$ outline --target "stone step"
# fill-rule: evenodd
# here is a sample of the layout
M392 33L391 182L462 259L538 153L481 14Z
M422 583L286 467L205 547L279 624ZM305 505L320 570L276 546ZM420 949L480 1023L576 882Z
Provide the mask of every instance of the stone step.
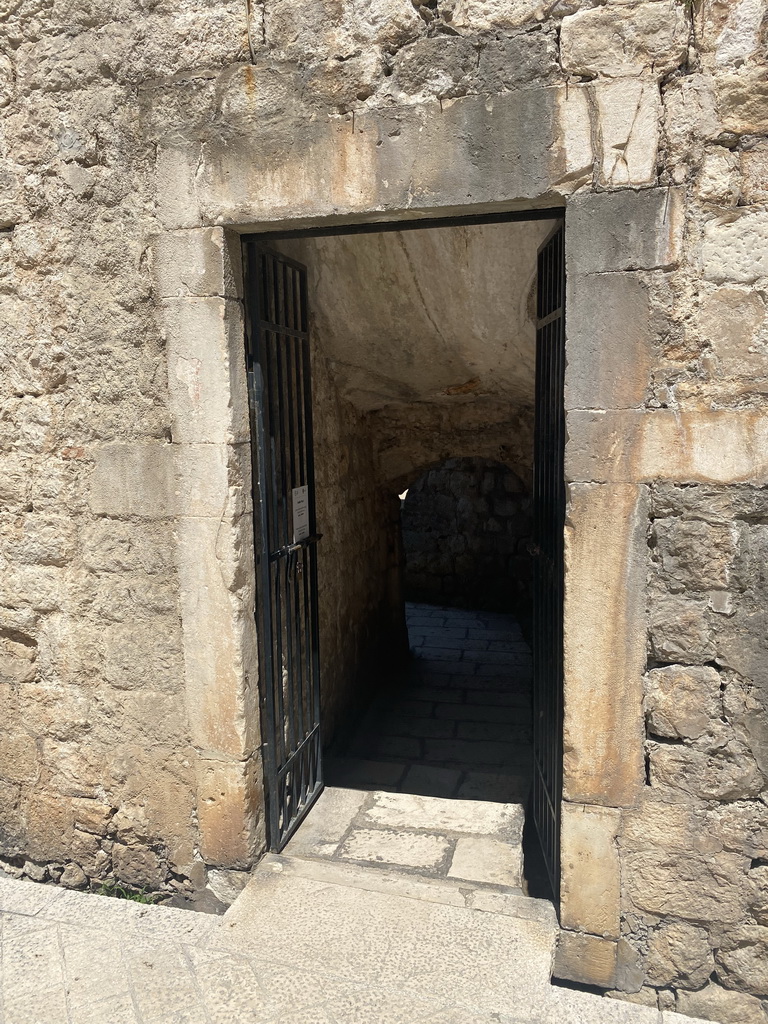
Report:
M549 901L525 896L521 890L500 891L496 888L480 883L449 879L427 878L397 871L302 856L267 854L260 863L258 870L282 873L289 877L297 877L413 899L539 922L553 929L553 936L559 931L554 907Z

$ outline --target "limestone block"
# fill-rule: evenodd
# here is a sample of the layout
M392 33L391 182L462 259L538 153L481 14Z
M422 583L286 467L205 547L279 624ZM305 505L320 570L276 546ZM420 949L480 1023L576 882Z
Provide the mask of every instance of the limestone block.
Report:
M707 63L714 67L739 67L754 56L760 44L760 29L764 14L763 0L732 0L727 3L712 3L704 5L696 12L697 40Z
M126 518L133 516L149 519L165 518L174 515L176 502L173 446L157 442L149 444L116 443L103 446L95 452L95 464L90 483L90 508L93 513Z
M569 194L579 188L592 182L595 158L594 154L592 117L589 93L587 87L574 87L553 89L556 98L554 142L550 175L559 191Z
M257 745L258 700L256 690L256 630L254 619L252 519L249 515L233 522L220 522L214 518L184 518L178 523L179 579L182 620L185 687L192 742L202 750L240 757L247 756Z
M701 852L700 838L705 834L701 814L694 808L686 804L668 802L656 791L647 786L643 792L641 800L636 807L623 811L621 845L623 851L642 850L656 848L672 853ZM722 844L712 846L707 840L705 852L711 853L713 849L722 850Z
M676 739L685 738L694 739L703 735L714 721L722 716L722 705L720 693L720 674L709 666L691 667L672 665L652 670L646 677L645 706L651 735Z
M740 191L739 156L721 146L706 153L697 185L698 196L701 200L726 205L735 205L739 197Z
M722 131L717 106L714 81L710 75L694 74L671 81L665 90L664 101L664 131L671 149L679 160L703 152L704 143L718 138Z
M759 135L768 133L768 84L763 67L742 68L739 73L718 75L715 79L718 102L722 123L725 129L738 135L747 134Z
M251 464L250 444L181 444L173 446L176 466L177 496L177 510L179 515L205 518L232 519L252 511Z
M559 933L553 968L553 977L585 984L597 985L602 988L613 988L616 982L617 960L617 943L611 939L563 930Z
M721 982L729 987L748 992L754 995L764 997L768 995L768 928L756 925L743 925L727 933L715 955L718 967L718 977Z
M69 859L69 852L73 839L73 820L70 801L62 796L37 792L31 794L26 803L26 853L32 859L38 862L57 860L65 861Z
M762 802L737 802L713 807L706 812L703 827L713 848L719 850L725 849L742 853L751 860L768 860L768 808Z
M756 923L764 927L768 927L768 865L759 865L749 871L749 882L755 889L754 898L750 904L750 912Z
M655 83L632 79L597 83L595 90L601 148L600 183L609 187L637 187L655 182L661 105L658 87ZM598 8L597 11L604 11L610 8Z
M690 920L734 924L742 919L747 896L746 881L747 862L740 855L727 853L698 855L691 851L691 837L687 848L674 853L662 847L626 853L621 862L626 895L637 908L662 917L672 916Z
M614 808L587 806L563 802L561 832L561 923L564 928L618 939L620 931L620 869L616 839L620 822L620 812Z
M528 23L542 20L543 13L540 0L456 0L450 18L451 26L460 31L470 33L513 29Z
M658 519L654 523L652 537L656 558L660 560L662 572L667 586L697 591L727 589L731 581L732 569L739 553L738 534L735 528L696 521Z
M167 866L153 850L141 846L136 847L115 843L112 852L114 871L119 879L131 885L153 889L158 889L163 883L167 875Z
M239 302L217 298L189 298L163 300L160 315L167 342L169 391L173 441L178 442L226 443L248 441L249 431L242 307Z
M678 662L684 664L705 664L715 656L715 645L707 617L707 606L704 601L674 596L657 596L652 599L650 617L650 637L653 654L660 662Z
M200 851L206 864L230 868L246 868L251 865L263 807L263 795L255 775L254 767L244 762L211 760L202 758L197 761L198 793L198 815L201 837Z
M747 410L680 411L668 409L647 411L571 411L567 412L566 479L572 480L609 482L671 479L681 482L735 483L741 481L761 482L768 479L768 423L762 414Z
M649 383L653 356L653 341L650 327L648 290L637 274L613 274L582 276L575 273L568 278L567 307L568 329L568 354L565 383L565 404L567 409L612 409L641 407L644 403Z
M38 669L37 660L37 643L20 642L8 636L3 636L0 629L0 683L9 683L13 685L32 682L37 676Z
M167 574L175 566L175 553L170 533L165 526L141 522L126 523L111 519L97 521L84 527L80 533L81 556L87 568L109 573L128 573L138 570L151 574Z
M723 729L718 731L713 741L706 737L689 745L673 745L649 743L651 785L682 791L703 800L732 800L751 799L757 797L765 787L765 778L759 770L751 752L745 744Z
M70 517L48 513L30 512L7 524L8 529L4 531L2 550L10 560L24 564L37 565L63 566L71 561L75 553L75 527Z
M744 204L760 204L768 201L768 142L760 142L752 148L743 150L741 154L741 199Z
M751 290L722 287L706 296L702 304L698 319L702 339L709 342L724 375L768 376L768 330L766 302L758 292Z
M768 1013L763 1007L759 999L746 993L724 989L712 981L700 991L691 992L682 990L677 992L677 1008L682 1014L725 1024L768 1024Z
M646 663L644 590L635 583L645 575L648 498L646 488L630 486L608 487L587 484L570 486L565 540L564 745L564 791L567 801L618 807L633 803L644 776L642 738L642 679ZM606 535L605 522L611 521L613 529Z
M647 979L650 984L661 987L672 986L694 989L702 987L714 971L714 961L707 931L703 928L683 922L665 921L651 933L647 963Z
M75 828L96 835L105 835L115 808L95 799L76 799L72 801Z
M160 147L157 155L156 178L158 214L162 224L171 229L196 227L201 224L201 219L195 184L195 171L200 159L200 146L188 144L176 146Z
M611 5L578 12L563 19L561 30L561 58L564 71L587 76L603 75L607 77L635 76L647 70L660 77L679 66L686 57L689 31L684 8L673 0L661 0L661 2Z
M703 270L705 279L716 283L731 282L743 284L751 284L768 276L768 211L748 211L727 215L710 221L705 228L702 249Z
M117 690L126 691L140 690L145 687L149 677L155 690L164 693L178 692L183 676L181 657L178 645L177 621L175 617L168 623L164 623L162 629L157 618L143 623L135 621L127 625L119 625L104 631L105 651L101 674L104 680Z
M426 28L410 0L367 0L353 7L330 0L316 0L310 4L297 0L281 0L280 5L267 5L264 12L263 30L267 44L291 55L329 56L338 60L348 58L363 47L380 46L395 50L418 37Z
M71 862L66 865L59 879L60 884L66 888L77 890L86 888L88 883L88 878L82 869L77 863Z
M219 228L202 228L183 231L171 231L155 236L152 241L154 290L157 296L164 299L184 296L242 298L242 264L240 236Z
M33 783L39 778L40 768L34 737L26 733L4 733L0 733L0 778L7 782L16 783Z
M623 190L594 194L577 195L570 201L566 213L566 256L568 273L584 274L671 267L679 261L684 217L684 196L680 189Z

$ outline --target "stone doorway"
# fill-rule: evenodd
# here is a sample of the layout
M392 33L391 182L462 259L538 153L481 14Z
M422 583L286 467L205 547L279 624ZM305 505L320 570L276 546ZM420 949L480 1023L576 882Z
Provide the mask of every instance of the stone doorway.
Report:
M312 832L328 833L322 820L342 798L336 789L365 786L373 803L410 796L420 801L455 801L453 815L464 814L465 833L422 835L416 805L410 806L417 840L381 834L376 839L394 844L390 859L371 850L372 859L394 864L409 858L412 841L443 852L420 865L427 870L461 870L463 838L487 847L485 873L497 883L521 887L523 809L530 775L530 651L511 612L526 614L530 607L529 506L494 493L498 487L520 496L530 494L533 458L537 251L557 222L557 211L546 211L525 222L519 215L432 222L415 231L389 224L388 230L318 233L303 230L287 238L269 237L269 246L307 267L314 382L318 529L324 536L319 555L322 719L325 743L345 756L328 759L326 780L331 789L293 844L311 843ZM398 490L451 455L459 476L471 459L499 518L487 517L491 528L501 524L502 538L487 538L484 551L454 584L451 600L405 609L410 583L403 554ZM497 559L508 569L490 605L480 563L487 569ZM471 822L481 821L492 805L505 823L499 832L474 834ZM445 544L456 547L465 531L454 523ZM338 839L334 852L343 858L351 847ZM431 699L409 690L438 691ZM442 632L445 646L426 631ZM410 641L412 660L402 669ZM449 604L465 605L463 616ZM419 715L406 710L422 703Z

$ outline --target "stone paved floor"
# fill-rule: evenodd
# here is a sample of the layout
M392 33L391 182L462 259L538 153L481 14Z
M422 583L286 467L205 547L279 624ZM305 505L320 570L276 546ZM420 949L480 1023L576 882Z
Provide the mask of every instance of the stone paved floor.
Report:
M390 790L423 795L503 802L524 802L529 788L531 655L518 624L511 615L409 604L406 611L413 660L372 707L344 756L325 759L326 780L332 785L348 788Z
M548 985L554 928L552 920L535 909L527 918L518 916L521 902L529 907L537 901L468 889L465 884L397 876L350 866L267 857L225 917L150 906L0 877L0 1020L5 1024L635 1024L683 1024L690 1019Z

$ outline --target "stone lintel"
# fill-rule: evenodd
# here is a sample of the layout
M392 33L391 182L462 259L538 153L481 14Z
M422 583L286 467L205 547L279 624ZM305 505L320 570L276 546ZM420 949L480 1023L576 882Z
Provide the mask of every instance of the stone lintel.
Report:
M569 486L565 549L564 665L564 794L567 801L613 807L633 805L644 779L643 733L643 674L646 662L645 590L636 583L645 579L648 492L644 486L579 484Z
M618 939L620 934L620 868L616 839L620 827L621 811L612 808L562 802L561 856L562 864L561 905L561 923L565 928L610 938Z

